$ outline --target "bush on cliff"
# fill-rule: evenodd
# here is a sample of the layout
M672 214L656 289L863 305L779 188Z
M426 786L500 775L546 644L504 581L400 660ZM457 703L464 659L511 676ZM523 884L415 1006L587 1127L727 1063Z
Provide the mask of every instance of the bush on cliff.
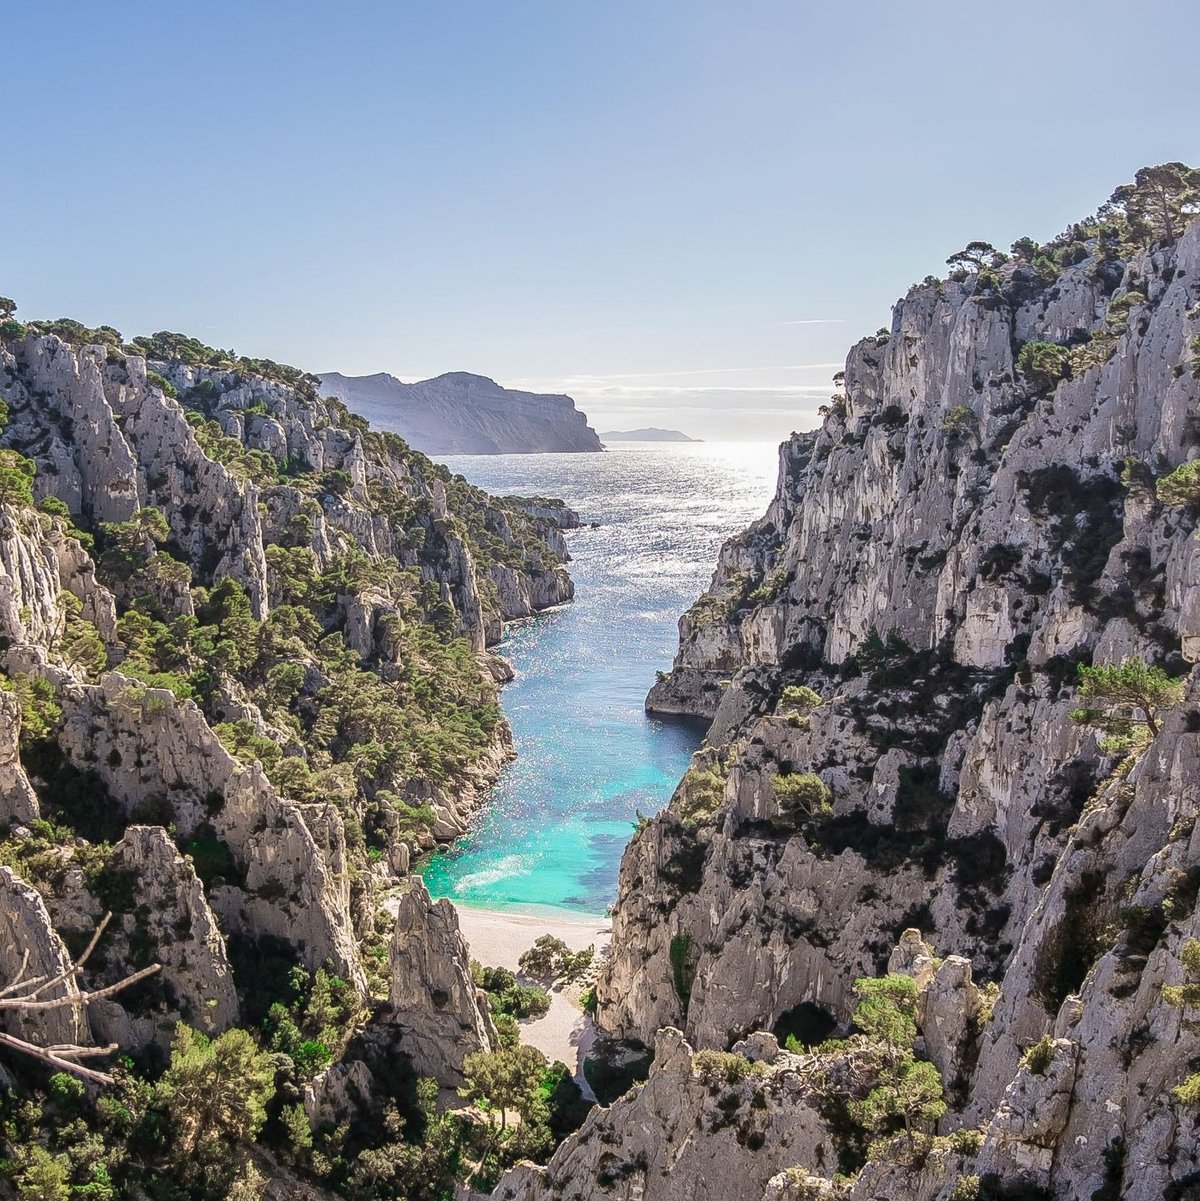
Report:
M1161 667L1129 657L1118 665L1079 666L1079 696L1090 703L1070 712L1073 721L1102 731L1101 749L1115 753L1125 753L1138 750L1158 734L1163 715L1180 704L1184 695L1184 680L1170 677Z
M1156 495L1160 502L1171 507L1184 508L1194 506L1200 503L1200 458L1186 462L1159 480L1156 485Z
M33 505L33 482L36 471L34 462L12 450L0 450L0 506L27 507Z
M822 821L832 817L834 812L830 789L817 774L809 773L791 773L775 776L772 782L773 791L784 813L799 821Z

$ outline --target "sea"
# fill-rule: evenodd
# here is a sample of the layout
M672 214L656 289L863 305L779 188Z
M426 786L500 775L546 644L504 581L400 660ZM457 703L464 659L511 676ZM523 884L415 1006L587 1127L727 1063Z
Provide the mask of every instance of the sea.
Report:
M584 916L603 915L614 899L621 855L641 814L651 816L666 804L704 733L696 723L650 719L642 705L658 671L668 669L677 649L677 619L710 582L720 544L763 513L773 493L778 466L775 443L625 443L602 453L447 457L452 470L493 494L559 496L579 513L585 527L568 533L575 601L508 627L498 650L514 664L517 678L503 689L502 706L514 732L516 752L468 834L418 867L430 892L469 906L496 910Z

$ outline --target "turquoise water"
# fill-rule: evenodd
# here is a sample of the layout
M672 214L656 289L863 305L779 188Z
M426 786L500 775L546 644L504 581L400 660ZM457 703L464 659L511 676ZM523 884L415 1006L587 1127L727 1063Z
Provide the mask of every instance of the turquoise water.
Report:
M775 444L627 444L604 454L451 457L449 467L490 492L561 496L587 520L602 526L568 533L577 598L573 604L511 626L500 649L515 665L518 678L503 690L503 706L514 732L518 759L506 769L473 829L451 848L434 856L421 870L431 894L483 908L602 914L614 898L621 853L631 834L638 810L651 815L667 802L703 732L694 725L649 720L641 707L657 670L668 668L677 645L677 617L709 582L720 543L761 515L773 491L777 464Z

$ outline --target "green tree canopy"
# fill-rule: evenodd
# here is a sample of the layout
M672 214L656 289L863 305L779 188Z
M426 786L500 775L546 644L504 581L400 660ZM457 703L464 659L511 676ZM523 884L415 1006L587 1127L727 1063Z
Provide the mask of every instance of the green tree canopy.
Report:
M237 1027L213 1040L181 1022L176 1028L169 1066L155 1089L155 1102L167 1112L173 1138L171 1155L179 1164L193 1164L201 1173L209 1166L225 1164L240 1159L239 1151L253 1141L266 1118L266 1106L274 1092L275 1066L273 1056L258 1049L250 1033Z
M1079 696L1093 703L1070 712L1072 720L1101 730L1108 736L1102 743L1102 748L1110 750L1127 750L1158 734L1163 713L1177 706L1183 700L1184 680L1170 677L1160 666L1147 664L1139 659L1127 658L1119 665L1079 666Z
M505 1130L509 1110L515 1111L526 1123L543 1119L545 1102L540 1082L548 1066L545 1056L534 1047L518 1046L493 1052L478 1052L467 1056L464 1063L465 1086L459 1092L468 1100L480 1101L495 1108L501 1115L500 1130Z
M1128 222L1130 235L1139 242L1174 241L1181 233L1188 219L1200 211L1200 171L1177 161L1142 168L1136 173L1134 182L1117 187L1101 215L1123 212Z
M970 241L964 249L949 256L946 262L952 269L965 269L977 272L1001 265L1007 258L987 241Z
M0 505L28 506L33 504L33 482L36 471L35 463L12 450L0 450Z
M919 995L915 981L907 975L893 973L880 978L860 978L854 982L854 992L860 999L853 1015L854 1023L868 1039L885 1047L892 1057L910 1055L917 1035L916 1017Z

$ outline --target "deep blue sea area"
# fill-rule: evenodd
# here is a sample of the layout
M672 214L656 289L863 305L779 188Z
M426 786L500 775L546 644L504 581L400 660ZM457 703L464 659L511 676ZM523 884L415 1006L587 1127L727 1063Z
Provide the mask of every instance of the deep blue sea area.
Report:
M774 490L777 460L774 443L693 443L685 444L627 444L602 454L458 456L446 460L451 469L492 493L559 496L599 528L568 533L577 599L571 604L510 627L499 651L513 661L518 678L503 690L502 705L514 731L518 759L507 768L471 832L422 867L431 893L482 908L602 914L614 899L620 855L631 835L638 811L650 815L666 804L702 734L695 726L647 719L642 704L658 670L668 668L677 647L677 618L708 584L720 544L762 514Z

